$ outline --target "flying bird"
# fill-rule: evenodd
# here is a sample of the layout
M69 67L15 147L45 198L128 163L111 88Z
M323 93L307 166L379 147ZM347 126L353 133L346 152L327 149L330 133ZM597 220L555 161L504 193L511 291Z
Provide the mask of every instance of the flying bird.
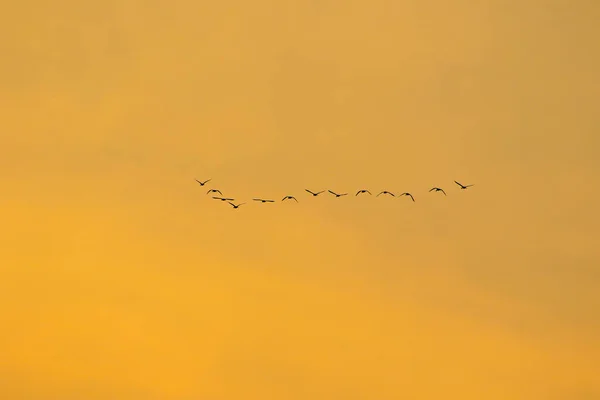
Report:
M468 188L469 187L473 186L473 184L467 185L466 186L456 181L453 181L458 185L459 185L462 190L463 188L463 190Z
M359 190L356 194L355 196L359 196L357 195L364 193L369 193L367 194L371 195L371 192L368 190Z
M330 190L328 190L328 192L334 195L335 197L336 195L336 198L347 195L348 193L339 194L334 192Z
M242 205L246 203L241 203L237 205L235 205L235 204L228 201L229 204L233 206L234 209L236 209L240 207Z
M433 191L445 193L443 194L446 195L445 191L443 189L436 187L434 187L430 189L429 192Z
M213 196L212 198L215 199L223 201L233 201L236 199L230 198L225 198Z
M304 190L316 197L317 196L322 193L325 191L321 191L317 192L316 193L311 191L307 189Z
M222 192L220 190L216 189L209 189L211 190L207 191L207 194L212 193L218 193L222 195Z
M208 182L212 180L213 179L209 179L204 181L203 182L198 180L199 179L194 179L201 185L199 186L203 186Z
M383 191L379 193L376 197L377 197L382 194L385 194L390 195L394 197L396 196L392 193L388 191Z
M256 198L252 200L255 201L259 201L263 203L270 202L274 202L274 200L262 199Z
M287 199L292 199L296 201L297 202L299 201L293 196L287 195L289 196L286 196L281 200L284 201Z
M415 202L414 197L412 196L413 195L407 192L403 193L399 196L407 196L411 197L412 201Z

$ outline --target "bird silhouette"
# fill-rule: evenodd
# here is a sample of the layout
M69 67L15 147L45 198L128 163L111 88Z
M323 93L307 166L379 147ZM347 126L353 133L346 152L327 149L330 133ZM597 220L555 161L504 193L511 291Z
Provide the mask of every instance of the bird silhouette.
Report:
M207 194L212 193L218 193L222 195L222 192L220 190L216 189L209 189L211 190L207 191Z
M414 197L412 196L413 195L407 192L403 193L399 196L407 196L411 197L412 201L415 202Z
M233 201L236 199L230 198L225 198L214 196L211 198L223 201Z
M236 209L240 207L242 205L246 203L241 203L237 205L235 205L235 204L228 201L229 204L233 206L234 209Z
M281 200L284 201L287 199L292 199L296 201L297 202L299 201L293 196L287 195L289 196L286 196Z
M322 193L325 191L321 191L317 192L316 193L311 191L307 189L304 190L316 197L317 196Z
M336 197L336 198L347 195L348 193L339 194L334 192L330 190L327 191L332 194Z
M263 203L270 202L274 202L274 200L264 199L255 198L255 199L252 200L255 201L259 201Z
M198 180L199 179L194 179L201 185L199 186L203 186L207 183L213 179L209 179L204 181L203 182Z
M371 195L371 192L368 190L366 190L362 189L364 190L359 190L356 194L355 196L359 196L357 195L364 193L369 193L367 194Z
M394 197L396 196L392 193L388 191L383 191L379 193L376 197L377 197L382 194L385 194L390 195Z
M456 181L453 181L458 185L459 185L462 190L463 188L463 190L468 188L469 187L473 186L473 184L467 185L466 186Z
M436 187L434 187L430 189L429 192L433 191L445 193L443 194L446 195L445 191L443 189Z

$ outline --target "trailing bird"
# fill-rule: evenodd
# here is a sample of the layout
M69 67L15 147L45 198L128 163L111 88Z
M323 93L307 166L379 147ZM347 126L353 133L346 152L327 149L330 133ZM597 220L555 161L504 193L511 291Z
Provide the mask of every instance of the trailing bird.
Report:
M228 201L229 204L233 206L234 209L236 209L240 207L242 205L246 203L241 203L237 205L234 204Z
M383 191L379 193L376 197L377 197L382 194L387 194L392 196L394 197L396 196L392 193L388 191Z
M270 202L274 202L274 200L262 199L255 198L255 199L252 200L255 201L259 201L263 203Z
M212 198L215 199L223 201L233 201L236 199L230 198L225 198L213 196Z
M198 180L198 179L194 179L201 185L199 186L203 186L208 182L212 180L212 179L205 180L204 182Z
M436 187L434 187L430 189L429 192L433 191L440 192L440 191L446 195L445 191L443 189Z
M212 193L218 193L222 195L222 192L220 190L216 189L209 189L211 190L207 191L207 194Z
M334 192L330 190L328 190L328 192L334 195L335 197L336 195L336 198L347 195L348 193L339 194Z
M359 196L357 195L364 193L369 193L367 194L371 195L371 192L368 190L366 190L362 189L364 190L359 190L356 194L355 196Z
M415 202L414 197L412 196L413 195L407 192L403 193L399 196L407 196L411 197L412 201Z
M316 193L311 191L307 189L304 190L316 197L317 196L322 193L325 191L321 191L317 192Z
M456 181L453 181L458 185L459 185L462 190L463 188L463 190L468 188L469 187L473 186L473 184L469 185L463 185L460 183Z
M289 196L286 196L281 200L284 201L287 199L292 199L296 201L297 202L299 201L293 196L287 195Z

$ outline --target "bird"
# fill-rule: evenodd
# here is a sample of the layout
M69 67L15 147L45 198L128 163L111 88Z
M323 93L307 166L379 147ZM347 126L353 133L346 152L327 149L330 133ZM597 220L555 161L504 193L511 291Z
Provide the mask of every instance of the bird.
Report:
M311 191L307 189L304 190L316 197L317 196L322 193L325 191L321 191L317 192L316 193Z
M356 194L355 196L359 196L358 195L363 193L367 193L371 195L371 192L368 190L366 190L362 189L364 190L359 190Z
M208 182L212 180L213 179L209 179L204 181L203 182L198 180L199 179L194 179L201 185L199 186L203 186Z
M274 200L262 199L256 198L252 200L255 201L259 201L263 203L270 202L274 202Z
M414 197L412 196L413 195L407 192L403 193L399 196L407 196L411 197L412 201L415 202Z
M348 193L339 194L334 192L330 190L328 190L328 192L334 195L335 197L336 195L336 198L347 195Z
M299 201L293 196L288 195L286 196L281 200L284 201L287 199L292 199L296 201L297 202Z
M222 195L222 192L220 190L216 189L209 189L211 190L207 191L207 194L212 193L218 193Z
M215 199L223 201L233 201L236 199L230 198L225 198L213 196L212 198Z
M473 186L473 184L469 185L463 185L460 183L456 181L453 181L458 185L459 185L462 190L463 188L463 190L468 188L469 187Z
M433 191L440 192L440 191L446 195L445 191L443 189L436 187L434 187L430 189L429 192Z
M242 205L246 203L241 203L237 205L235 205L235 204L228 201L229 204L233 206L234 209L236 209L240 207Z
M379 193L376 197L377 197L382 194L387 194L392 196L394 197L396 196L392 193L388 191L383 191Z

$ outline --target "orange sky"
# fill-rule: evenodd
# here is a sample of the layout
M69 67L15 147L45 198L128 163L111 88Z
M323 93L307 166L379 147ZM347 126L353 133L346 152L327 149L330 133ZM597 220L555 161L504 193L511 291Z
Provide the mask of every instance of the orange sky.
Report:
M279 1L168 2L127 0L103 2L25 0L8 4L0 17L0 140L0 397L7 400L218 399L392 399L583 400L600 398L600 267L599 156L600 56L598 50L600 4L594 1L539 0ZM209 199L193 179L204 179L239 201L296 195L300 203L248 204L237 210ZM352 192L364 187L373 191L412 192L416 200L366 197L310 197L303 188ZM442 186L449 196L426 192L431 186ZM453 180L477 185L461 192Z

